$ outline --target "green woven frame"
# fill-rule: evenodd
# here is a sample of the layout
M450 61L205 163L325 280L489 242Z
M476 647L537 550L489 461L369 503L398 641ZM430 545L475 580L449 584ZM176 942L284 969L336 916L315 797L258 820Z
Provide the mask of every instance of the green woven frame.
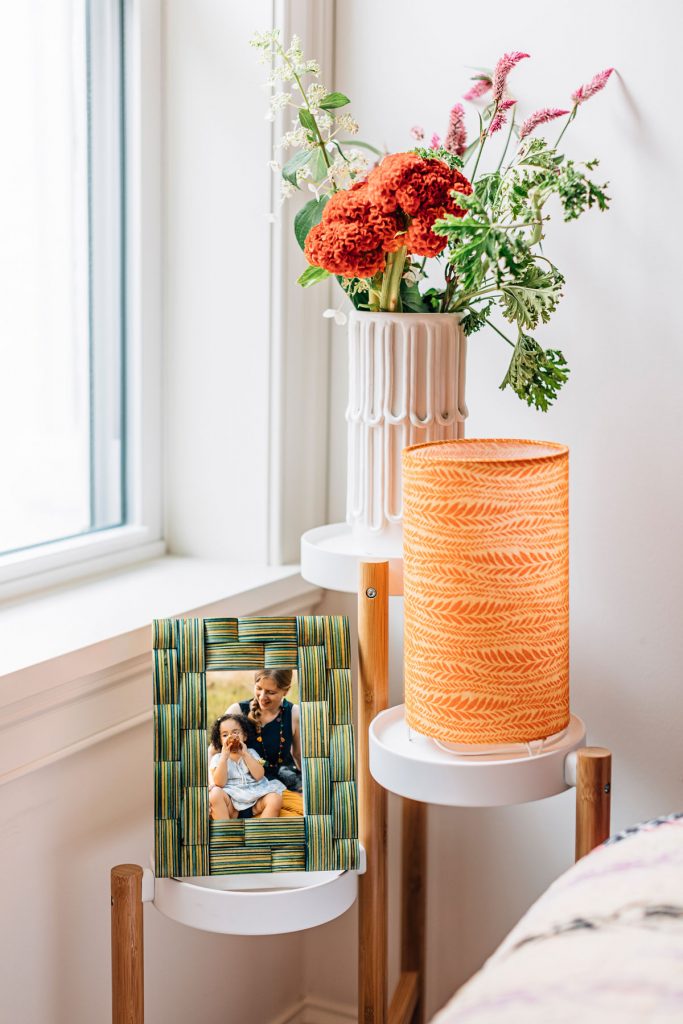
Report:
M344 617L308 617L154 620L153 634L155 871L158 877L313 870L347 870L359 867L358 822L348 620ZM209 821L206 701L206 671L256 669L264 667L298 670L305 817Z

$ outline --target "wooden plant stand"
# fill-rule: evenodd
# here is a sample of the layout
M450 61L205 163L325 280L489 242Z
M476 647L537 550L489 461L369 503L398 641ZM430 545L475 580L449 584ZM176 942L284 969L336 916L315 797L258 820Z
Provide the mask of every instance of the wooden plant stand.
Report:
M366 856L365 872L358 874L359 917L358 1024L425 1024L427 800L403 796L402 810L401 923L400 937L401 973L392 999L388 999L387 868L387 790L371 773L373 735L378 722L388 713L388 668L390 569L388 562L361 563L358 610L359 685L358 696L358 781L360 841ZM169 917L208 930L236 934L235 930L221 923L231 912L231 902L247 893L216 892L210 899L189 883L154 878L151 870L125 863L111 870L112 1000L112 1024L144 1024L143 943L143 901L154 901ZM580 858L608 837L610 817L611 753L603 748L581 746L567 757L561 788L576 784L576 859ZM347 872L306 896L309 927L322 922L316 919L319 901L337 901L337 914L355 899L354 874ZM265 913L280 900L283 910L274 910L270 934L286 931L276 921L292 919L288 893L258 893ZM461 797L461 805L487 806ZM392 777L384 782L401 795ZM459 800L430 801L457 805Z
M387 562L361 564L358 619L359 639L359 758L358 767L360 838L367 855L367 871L360 881L359 908L359 1024L425 1024L427 801L402 798L401 924L400 936L401 970L397 987L389 1002L387 983L387 792L370 774L371 742L377 716L388 707L388 627L389 567ZM576 783L576 860L589 852L609 836L611 787L611 753L600 747L581 747L566 757L564 787ZM401 792L391 780L391 791Z

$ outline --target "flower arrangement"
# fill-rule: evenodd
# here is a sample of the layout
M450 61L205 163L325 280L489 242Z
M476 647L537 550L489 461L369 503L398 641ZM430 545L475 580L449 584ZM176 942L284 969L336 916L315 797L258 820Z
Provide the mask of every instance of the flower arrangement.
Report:
M452 107L445 136L434 133L425 147L425 128L415 125L409 132L418 145L407 152L385 154L374 146L353 139L359 128L349 114L340 111L351 102L342 92L329 92L319 81L319 64L305 58L296 36L286 49L275 31L257 35L252 41L270 70L268 85L272 92L268 117L287 107L297 111L294 122L278 143L279 149L296 151L283 164L274 160L271 165L282 177L282 198L307 188L314 195L294 216L294 232L309 264L298 280L304 288L334 275L357 310L421 313L458 313L466 335L489 326L512 347L511 360L501 388L511 387L524 402L546 411L570 374L561 350L542 347L531 332L550 319L562 295L564 275L541 249L550 198L557 197L565 221L572 221L594 206L603 211L608 207L607 185L598 185L591 176L599 161L578 163L559 152L558 145L583 103L603 89L614 69L606 68L573 92L569 108L542 107L518 124L515 97L510 93L509 76L528 55L517 50L503 55L492 69L478 70L462 100L475 106L479 124L475 139L468 145L465 107L459 102ZM489 140L504 129L496 169L479 173L482 154ZM534 134L541 126L565 119L554 145ZM516 330L512 338L491 320L496 310Z

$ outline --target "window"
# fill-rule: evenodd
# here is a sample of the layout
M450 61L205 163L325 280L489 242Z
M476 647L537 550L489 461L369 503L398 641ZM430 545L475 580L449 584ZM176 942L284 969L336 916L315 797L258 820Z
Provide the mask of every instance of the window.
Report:
M0 379L0 468L3 496L0 506L0 553L11 552L125 524L127 516L126 471L125 341L123 81L122 12L117 0L31 0L2 7L0 40L0 72L5 103L2 187L0 191L0 258L2 278L0 321L2 368Z
M6 95L3 155L0 174L0 596L6 597L164 553L161 537L160 210L160 6L155 0L29 0L3 7L0 17L0 83Z

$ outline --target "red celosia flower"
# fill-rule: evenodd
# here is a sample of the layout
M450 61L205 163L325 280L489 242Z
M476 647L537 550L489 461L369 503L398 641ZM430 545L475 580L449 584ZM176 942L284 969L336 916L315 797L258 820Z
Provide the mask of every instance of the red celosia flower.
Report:
M579 87L571 96L572 101L578 106L604 88L609 78L615 69L611 67L598 73L592 78L590 82Z
M463 99L467 101L473 101L485 95L492 87L492 80L488 77L480 77L475 83L463 96Z
M367 178L368 194L383 212L390 213L400 210L412 218L423 208L454 205L450 193L455 190L468 194L472 190L469 181L456 169L451 170L442 160L426 159L414 153L400 153L387 155Z
M519 61L530 56L529 54L518 51L514 51L509 53L504 54L497 63L494 70L492 87L493 89L493 101L497 103L502 99L507 80L509 74Z
M515 105L517 101L512 99L500 101L498 109L495 115L492 119L488 129L488 134L490 135L501 129L507 122L507 112L511 107Z
M397 247L395 237L402 227L400 219L396 214L382 211L370 198L366 182L360 182L334 194L325 207L321 223L310 230L305 243L305 255L312 265L322 267L332 273L348 277L371 277L384 267L385 252Z
M386 156L365 181L338 192L327 202L320 224L311 229L305 241L305 254L310 264L347 277L367 278L384 269L386 254L405 246L409 252L425 256L434 256L446 246L446 240L432 233L433 222L448 213L463 216L465 211L457 205L453 192L468 194L473 190L470 182L456 169L451 169L442 160L427 160L414 153L400 153Z
M460 156L465 152L467 144L467 134L464 122L465 111L461 104L455 104L451 110L450 115L449 125L444 144L445 149L454 154Z
M405 234L396 239L412 253L423 256L433 256L445 249L446 239L435 235L432 230L434 222L448 213L464 217L465 211L457 205L453 192L468 194L473 190L470 182L456 169L451 169L441 160L425 160L416 154L405 153L388 155L368 177L368 189L374 201L388 212L401 211L412 218Z
M522 124L519 136L520 140L526 137L540 125L548 122L565 115L569 114L568 110L553 108L542 108L529 116Z
M434 233L432 229L435 221L443 217L446 212L454 212L458 215L464 215L465 211L459 208L455 210L447 210L443 207L426 208L412 220L405 234L401 236L402 244L406 246L409 253L420 256L431 257L438 255L446 247L447 239Z
M379 246L369 250L362 248L368 239L358 224L327 224L323 221L313 227L308 234L305 244L305 254L308 262L314 266L321 267L331 273L352 278L368 278L383 270L385 263L385 253Z

